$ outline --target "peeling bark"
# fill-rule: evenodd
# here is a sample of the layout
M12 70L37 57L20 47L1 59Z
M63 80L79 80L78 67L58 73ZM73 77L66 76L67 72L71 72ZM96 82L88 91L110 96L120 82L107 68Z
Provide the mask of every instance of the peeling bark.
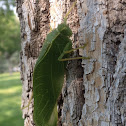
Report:
M125 16L125 11L126 13L124 1L117 0L115 1L106 1L104 0L100 1L96 1L92 0L92 1L85 0L80 2L79 10L80 20L80 30L79 34L80 36L80 40L89 42L89 48L88 46L89 52L88 52L92 57L91 62L85 61L81 63L84 64L84 79L85 95L84 93L85 103L82 112L82 118L80 122L79 126L85 126L89 125L98 126L126 126L125 117L126 103L125 99L126 85L125 79L126 77L126 73L120 71L125 71L126 67L122 65L126 62L125 58L126 56L124 47L119 45L124 45L124 31L126 22L125 21L126 17ZM85 6L86 10L80 9L81 7ZM120 59L120 57L122 54L124 58Z
M67 22L72 30L73 34L71 38L73 41L73 48L77 47L87 43L87 47L83 50L76 51L70 56L75 57L80 55L83 56L89 56L92 58L89 60L79 60L69 61L66 70L66 74L65 81L62 92L61 96L59 97L58 104L59 119L58 124L60 126L125 126L126 124L126 4L125 0L117 0L113 1L105 0L78 0L77 5L72 11L69 15ZM22 107L27 105L33 89L32 80L33 70L44 40L50 29L50 25L52 28L56 28L58 24L62 22L64 16L67 12L71 6L73 2L72 0L35 0L17 0L17 10L20 21L21 27L22 50L21 53L21 79L23 84L22 93ZM24 126L34 126L33 117L33 99L32 101L29 112L27 108L23 110Z

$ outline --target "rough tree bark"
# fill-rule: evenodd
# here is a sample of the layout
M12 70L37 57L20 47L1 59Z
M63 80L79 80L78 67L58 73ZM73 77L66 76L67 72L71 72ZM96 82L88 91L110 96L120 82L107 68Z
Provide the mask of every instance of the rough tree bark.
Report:
M78 0L77 5L73 10L69 16L67 21L69 25L73 32L73 36L71 38L73 41L73 47L76 47L88 42L88 44L85 50L80 50L71 56L91 56L91 60L79 60L69 61L67 68L66 78L63 88L62 93L58 101L58 105L59 117L58 125L67 126L126 126L126 0ZM68 11L72 4L74 0L17 0L17 10L20 21L21 29L22 48L21 53L21 79L23 84L22 93L22 106L26 106L31 95L33 89L32 82L32 76L35 64L40 51L44 40L50 29L50 24L54 29L62 21L64 14ZM33 115L33 99L32 101L29 112L27 108L23 110L24 126L34 126Z

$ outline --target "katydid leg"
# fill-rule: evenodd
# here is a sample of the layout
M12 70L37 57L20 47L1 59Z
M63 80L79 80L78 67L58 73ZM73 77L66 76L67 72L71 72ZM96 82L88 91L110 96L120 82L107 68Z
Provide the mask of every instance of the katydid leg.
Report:
M85 48L86 44L83 46L76 49L74 49L68 50L72 47L72 43L68 42L70 43L67 43L64 49L62 54L59 56L58 60L61 61L67 61L71 60L84 59L90 59L90 57L81 57L67 58L63 59L63 56L68 53L70 53L75 50L82 48Z
M87 43L83 45L83 46L69 50L64 52L65 54L70 53L76 50L80 49L84 49L87 45Z
M32 94L27 106L26 106L20 109L24 109L28 107L28 111L29 109L29 107L33 97L33 91Z
M71 58L59 59L59 61L67 61L71 60L84 59L90 59L90 57L73 57L75 58Z

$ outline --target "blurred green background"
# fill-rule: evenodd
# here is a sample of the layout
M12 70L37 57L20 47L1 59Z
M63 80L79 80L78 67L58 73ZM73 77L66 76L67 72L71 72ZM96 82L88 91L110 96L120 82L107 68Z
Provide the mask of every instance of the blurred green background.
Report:
M20 108L21 106L21 85L19 69L19 62L20 44L21 46L20 37L20 29L18 17L16 15L14 9L15 11L15 1L13 0L0 0L0 126L23 126L22 112Z
M21 102L21 85L19 72L16 72L11 75L8 73L0 74L0 126L23 126L23 122L21 108L20 110Z
M13 72L13 69L19 65L19 59L20 45L20 30L19 21L14 12L15 7L14 5L14 1L12 0L3 0L5 1L0 1L0 73L5 72Z

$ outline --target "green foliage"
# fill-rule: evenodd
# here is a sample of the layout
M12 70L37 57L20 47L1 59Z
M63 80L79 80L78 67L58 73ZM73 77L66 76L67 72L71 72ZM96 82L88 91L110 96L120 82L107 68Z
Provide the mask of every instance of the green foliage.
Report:
M0 8L5 10L8 11L10 11L12 6L14 7L15 5L15 0L0 0ZM7 12L7 13L8 13L9 12Z
M66 24L63 23L59 25L57 29L53 30L50 34L48 34L46 39L42 48L42 50L38 59L34 70L33 79L33 86L34 106L34 111L33 116L34 114L34 120L37 126L56 126L57 124L58 113L57 112L57 100L61 92L62 86L64 82L64 75L66 66L66 62L62 62L57 59L61 56L65 48L65 51L72 49L72 44L70 39L69 38L72 34L71 30L70 29ZM71 43L69 47L65 46L69 43ZM68 54L67 54L63 57L66 58L68 57Z
M13 53L9 59L9 60L13 67L17 65L18 63L19 65L19 52L17 51Z
M5 59L2 55L0 58L0 73L7 72L8 70L8 64L7 59Z
M14 67L18 68L19 66L19 52L17 51L13 53L10 57L11 58L6 58L6 56L4 55L0 56L0 73L7 72L9 71L10 72L14 71L12 70Z
M0 23L0 55L5 55L6 52L6 57L10 57L15 51L19 51L20 49L20 34L19 23L14 14L10 16L6 16L6 15L0 13L0 20L1 18Z
M19 53L21 44L20 43L20 28L18 19L15 15L12 9L12 8L14 5L14 0L2 0L4 1L0 1L0 73L2 72L6 72L15 65L17 66L19 63Z
M0 107L0 126L23 126L23 122L21 108L20 110L21 100L21 88L22 90L20 79L20 74L18 73L14 73L11 75L8 73L4 74L0 74L0 102L1 100Z

